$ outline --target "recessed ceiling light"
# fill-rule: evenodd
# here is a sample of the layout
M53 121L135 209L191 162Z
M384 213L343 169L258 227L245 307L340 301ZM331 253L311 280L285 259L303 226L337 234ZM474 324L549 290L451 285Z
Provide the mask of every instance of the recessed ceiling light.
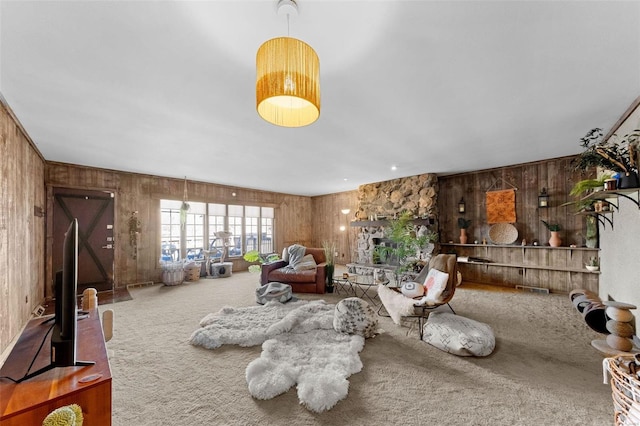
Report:
M348 178L344 178L343 181L346 181L344 182L348 181Z
M396 165L392 165L391 168L392 171L396 171L397 170L397 166Z

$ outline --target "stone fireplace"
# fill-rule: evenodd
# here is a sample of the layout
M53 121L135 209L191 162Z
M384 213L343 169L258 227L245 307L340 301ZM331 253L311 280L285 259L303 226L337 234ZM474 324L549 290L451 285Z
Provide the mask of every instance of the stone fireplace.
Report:
M356 265L374 265L373 253L377 245L390 243L384 233L386 221L408 211L414 216L414 226L418 234L425 233L430 231L437 232L437 178L435 174L424 174L382 182L361 185L358 190L358 208L355 214L355 221L351 224L357 228L355 249L352 258ZM433 243L421 254L426 257L433 251Z

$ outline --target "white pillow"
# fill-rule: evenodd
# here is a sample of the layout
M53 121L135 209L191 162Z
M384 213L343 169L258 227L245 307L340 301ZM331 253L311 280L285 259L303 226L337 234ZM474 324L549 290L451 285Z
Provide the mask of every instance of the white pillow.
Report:
M282 256L282 260L283 260L287 263L289 263L289 256L288 247L286 247L283 249Z
M426 292L426 301L427 305L432 305L440 302L442 293L446 287L449 278L449 274L440 271L432 268L428 273L424 283L424 287Z
M416 297L420 297L424 295L425 289L423 285L419 283L413 282L406 282L402 284L401 289L402 294L407 297L412 298Z
M300 261L294 265L294 270L298 271L307 270L311 270L316 269L317 265L315 261L315 260L311 254L306 254Z

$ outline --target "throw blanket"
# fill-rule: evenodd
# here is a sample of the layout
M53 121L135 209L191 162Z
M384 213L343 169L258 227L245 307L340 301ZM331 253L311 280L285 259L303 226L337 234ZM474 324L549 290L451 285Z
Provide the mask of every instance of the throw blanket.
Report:
M301 261L305 254L306 247L298 244L294 244L288 247L289 259L289 264L286 266L289 268L294 268Z
M257 399L270 399L285 392L296 384L300 403L312 411L319 412L331 409L335 404L347 396L349 384L347 378L363 368L358 353L364 348L364 336L338 333L333 329L334 306L321 301L298 301L285 304L275 301L268 302L263 306L236 308L227 307L215 314L208 314L200 323L201 327L192 334L190 343L212 349L219 347L223 344L237 344L241 346L250 346L262 343L262 352L260 357L249 364L246 370L246 378L250 394Z

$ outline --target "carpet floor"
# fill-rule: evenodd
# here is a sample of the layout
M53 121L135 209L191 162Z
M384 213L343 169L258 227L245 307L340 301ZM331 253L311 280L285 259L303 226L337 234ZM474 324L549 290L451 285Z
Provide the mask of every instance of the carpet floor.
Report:
M190 345L188 339L203 317L226 306L254 306L257 275L239 271L229 278L205 279L176 286L156 285L131 289L132 299L99 307L114 310L114 335L108 345L113 378L113 425L120 425L399 425L613 425L613 410L610 386L602 384L602 356L590 346L591 339L603 337L589 329L565 295L489 291L459 286L451 303L457 314L489 324L496 334L496 350L486 358L460 357L445 353L419 340L416 322L408 320L399 327L388 318L379 317L383 333L367 341L360 355L365 368L351 377L348 396L328 412L316 414L299 405L295 388L271 400L255 400L249 394L245 377L246 366L260 355L261 347L224 346L213 351ZM346 295L342 293L321 295L296 294L297 298L312 300L322 299L334 304Z

